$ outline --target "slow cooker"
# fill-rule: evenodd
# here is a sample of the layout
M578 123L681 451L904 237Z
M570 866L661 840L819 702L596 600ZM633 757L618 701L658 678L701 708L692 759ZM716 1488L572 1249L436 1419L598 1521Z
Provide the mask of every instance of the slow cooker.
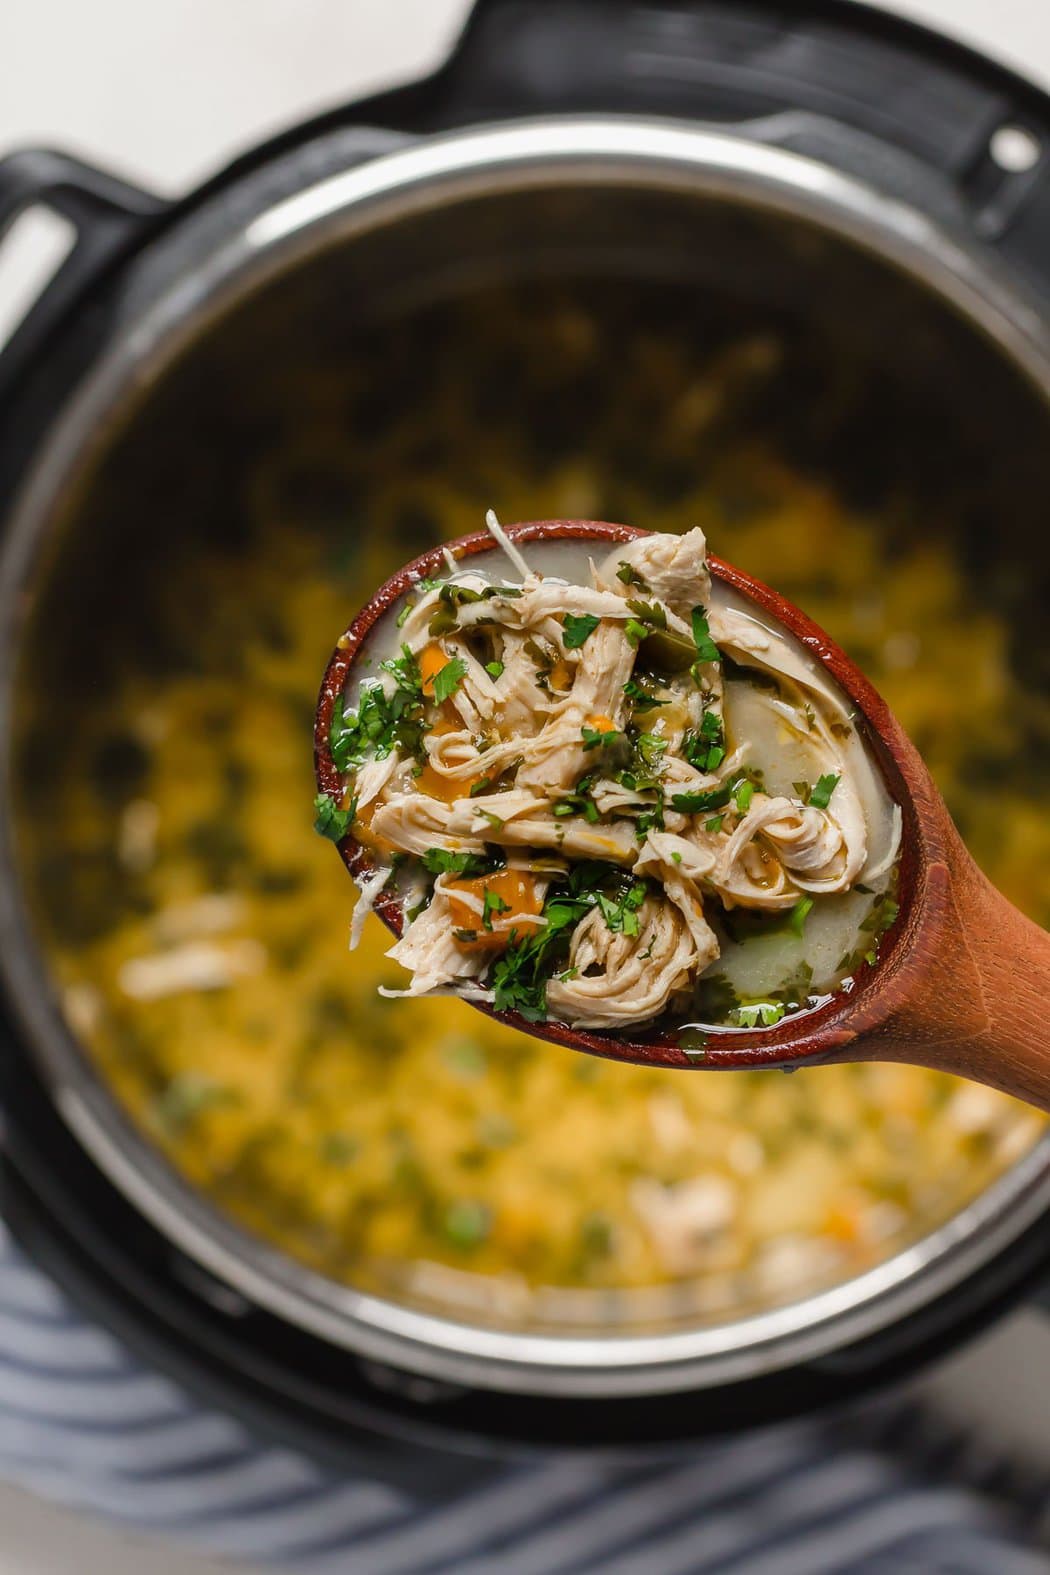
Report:
M748 0L480 0L450 60L431 78L348 106L255 149L184 200L169 204L58 152L24 151L0 164L0 226L34 203L59 211L76 227L75 248L0 357L0 636L5 674L15 671L27 611L86 480L116 438L168 393L172 369L206 353L232 319L263 321L275 298L339 299L366 316L478 278L585 268L621 278L646 275L820 315L821 327L873 352L889 334L896 364L927 404L929 430L896 433L893 460L942 473L949 452L969 485L996 499L1000 551L1045 583L1050 337L1050 103L1029 85L960 47L854 4L753 4ZM3 1211L13 1230L74 1295L149 1357L217 1401L327 1455L404 1461L404 1446L466 1450L667 1445L776 1419L888 1383L976 1330L1038 1284L1050 1260L1050 1142L1039 1143L963 1211L875 1269L799 1302L714 1326L576 1336L470 1325L338 1287L251 1240L183 1183L118 1111L65 1024L25 917L4 796L0 904L5 1002L2 1023ZM5 679L0 704L7 779L12 695Z

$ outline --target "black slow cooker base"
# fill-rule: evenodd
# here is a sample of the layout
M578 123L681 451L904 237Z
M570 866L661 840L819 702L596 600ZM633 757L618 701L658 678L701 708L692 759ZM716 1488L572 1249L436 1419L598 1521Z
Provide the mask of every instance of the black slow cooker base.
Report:
M570 112L628 113L730 121L800 109L843 129L823 151L854 169L874 149L869 178L911 196L936 188L1050 300L1050 183L1045 156L1031 171L1009 175L988 159L990 134L1003 123L1021 124L1050 148L1050 103L1012 75L921 30L848 4L751 3L747 0L482 0L452 61L428 81L342 109L255 150L183 202L170 207L61 157L24 155L0 167L0 221L34 200L49 202L71 217L82 239L59 280L0 359L0 506L8 503L64 398L119 329L125 272L149 246L155 274L176 278L186 261L185 228L216 227L403 138L481 120ZM0 1100L7 1122L1 1206L17 1236L84 1309L211 1404L228 1408L274 1436L303 1445L341 1469L361 1467L443 1494L487 1468L483 1458L568 1446L626 1457L845 1403L877 1385L880 1391L986 1324L1034 1285L1050 1254L1050 1233L1039 1223L964 1285L898 1326L833 1357L720 1390L644 1399L581 1402L454 1391L390 1373L369 1375L367 1364L318 1342L213 1285L142 1219L88 1161L38 1082L27 1045L13 1024L0 1025Z

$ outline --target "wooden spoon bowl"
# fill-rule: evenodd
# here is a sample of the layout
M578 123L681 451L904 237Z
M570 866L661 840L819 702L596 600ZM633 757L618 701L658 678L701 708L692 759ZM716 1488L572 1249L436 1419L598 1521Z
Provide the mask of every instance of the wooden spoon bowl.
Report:
M558 1022L533 1023L479 1003L477 1008L526 1033L604 1058L681 1069L747 1069L872 1060L902 1061L965 1075L1050 1110L1050 1031L1045 1020L1050 993L1050 938L991 886L969 855L921 758L880 695L846 654L807 615L766 585L714 556L708 557L711 573L789 631L825 667L856 708L856 721L903 816L897 921L881 941L877 965L861 964L849 986L825 1004L759 1029L705 1028L702 1046L668 1028L643 1039L570 1027ZM402 568L377 591L339 640L324 674L315 720L315 765L318 789L338 801L343 791L342 776L332 759L329 740L333 708L371 631L418 579L446 573L445 551L458 561L501 550L488 532L478 532L429 551ZM607 547L647 534L636 527L595 521L548 520L512 525L506 532L519 547L559 539L594 541ZM338 846L350 874L365 878L378 867L373 855L348 836ZM395 895L381 893L374 910L396 937L403 933L403 913Z

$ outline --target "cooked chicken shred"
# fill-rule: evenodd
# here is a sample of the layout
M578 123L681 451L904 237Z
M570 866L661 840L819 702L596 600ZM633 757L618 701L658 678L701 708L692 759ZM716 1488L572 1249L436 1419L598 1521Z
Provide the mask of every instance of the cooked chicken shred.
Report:
M710 904L779 913L812 896L849 891L869 858L865 812L843 745L850 723L842 695L790 643L732 606L712 601L705 537L695 528L682 536L649 534L615 547L582 586L531 571L521 580L498 582L468 567L410 594L400 633L402 658L364 681L343 725L360 730L363 700L371 688L394 714L400 686L414 687L421 723L411 748L400 734L360 749L345 775L356 835L383 869L408 856L417 877L403 935L387 954L412 975L404 994L445 990L577 1026L612 1031L653 1020L690 1001L697 979L720 955ZM787 728L804 726L823 766L819 792L801 783L794 798L764 791L761 776L746 771L747 741L726 736L725 658L765 680L765 700ZM502 895L507 879L521 891L513 901Z

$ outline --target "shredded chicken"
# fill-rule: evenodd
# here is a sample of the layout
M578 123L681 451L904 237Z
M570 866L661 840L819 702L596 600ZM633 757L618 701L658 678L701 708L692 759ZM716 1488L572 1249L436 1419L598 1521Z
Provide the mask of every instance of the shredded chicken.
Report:
M574 1025L613 1031L689 1008L697 980L720 955L714 912L743 907L771 914L812 906L812 898L851 890L869 859L866 811L849 766L850 717L842 695L789 640L730 605L713 602L703 532L643 536L615 548L582 585L534 572L491 514L488 525L521 579L503 582L451 563L447 580L425 583L403 608L401 652L361 685L356 708L343 718L353 745L346 783L356 834L387 867L396 854L412 865L416 906L390 957L411 973L407 995L445 989ZM803 735L823 767L819 784L796 784L796 796L770 791L748 767L749 740L726 736L724 657L751 671L770 720L788 735ZM354 931L384 880L369 880Z

